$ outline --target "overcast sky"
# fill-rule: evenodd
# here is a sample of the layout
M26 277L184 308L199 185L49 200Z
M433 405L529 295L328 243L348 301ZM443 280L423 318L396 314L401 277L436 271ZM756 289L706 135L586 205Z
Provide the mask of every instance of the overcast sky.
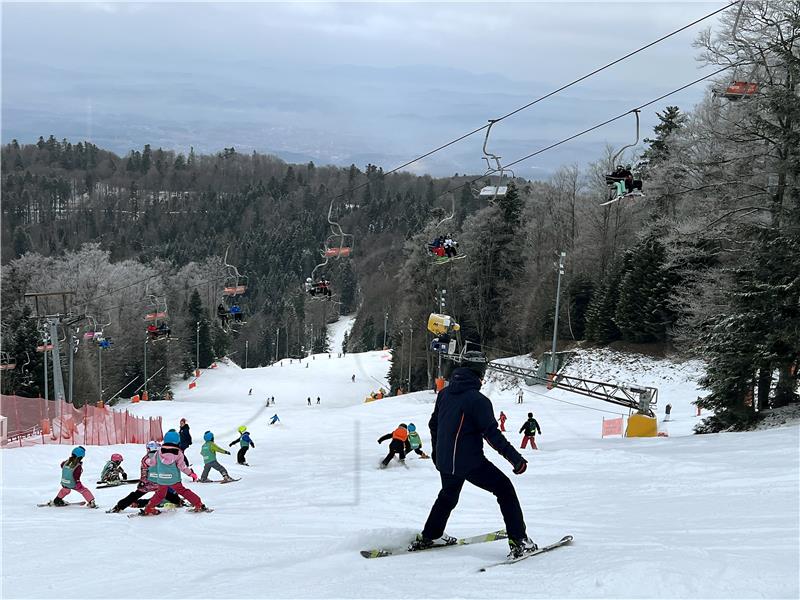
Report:
M120 153L149 144L179 151L217 152L224 147L276 153L289 161L344 164L378 164L387 169L478 126L728 3L726 2L639 2L417 3L261 3L59 4L2 3L2 141L34 142L40 135L89 140ZM497 125L490 147L509 161L641 104L709 72L696 62L692 42L700 30L717 22L711 19ZM616 146L632 141L635 132L632 118L527 161L516 173L529 177L545 176L559 165L598 159L606 143ZM477 135L409 169L438 175L482 172L481 138ZM706 91L702 83L644 112L642 138L651 133L656 111L671 103L690 110Z

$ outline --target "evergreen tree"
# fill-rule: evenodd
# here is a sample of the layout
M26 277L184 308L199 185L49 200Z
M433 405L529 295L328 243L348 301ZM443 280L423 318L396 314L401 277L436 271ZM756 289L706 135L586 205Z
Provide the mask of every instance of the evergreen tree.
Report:
M213 362L215 358L211 329L203 307L201 298L197 289L194 289L189 299L188 310L189 317L187 321L186 327L188 331L192 332L191 341L189 345L194 356L198 356L198 347L199 349L199 368L208 368ZM199 325L199 335L198 332L198 323Z
M596 290L588 306L586 316L586 339L597 344L607 344L621 338L621 333L614 320L619 295L620 285L626 269L627 253L623 258L612 265L603 281Z
M667 326L673 320L667 305L671 289L671 278L664 266L665 260L665 251L663 245L656 239L651 237L642 241L628 252L627 268L620 282L618 299L613 319L624 340L639 343L661 341L666 340Z
M655 139L645 138L643 141L651 146L643 153L642 158L650 165L655 165L667 159L670 155L670 138L684 126L687 120L687 116L681 113L679 107L675 106L667 106L663 113L656 113L660 122L653 128L656 135Z
M376 330L375 329L375 321L372 315L369 315L366 319L362 329L359 345L360 351L370 351L375 349Z

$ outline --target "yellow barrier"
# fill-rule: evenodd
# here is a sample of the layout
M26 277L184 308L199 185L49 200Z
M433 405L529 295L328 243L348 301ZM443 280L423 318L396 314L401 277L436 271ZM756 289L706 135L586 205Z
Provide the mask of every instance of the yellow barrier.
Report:
M627 425L626 434L627 437L657 437L657 421L655 418L640 414L634 414L629 417Z

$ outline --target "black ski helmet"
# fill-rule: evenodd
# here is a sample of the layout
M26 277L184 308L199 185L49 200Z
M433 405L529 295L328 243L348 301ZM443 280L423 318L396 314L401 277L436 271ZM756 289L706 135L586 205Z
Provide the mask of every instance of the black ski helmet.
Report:
M479 378L484 379L488 361L484 353L477 351L468 351L463 354L463 359L462 366L471 370L478 375Z

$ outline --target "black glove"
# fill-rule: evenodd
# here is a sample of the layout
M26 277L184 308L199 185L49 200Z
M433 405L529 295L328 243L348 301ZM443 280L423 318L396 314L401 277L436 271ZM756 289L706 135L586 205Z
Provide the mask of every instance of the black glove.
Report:
M127 474L124 473L122 474L123 480L127 481Z
M526 471L527 467L527 462L525 459L521 459L521 461L514 466L513 472L518 475L522 474Z

